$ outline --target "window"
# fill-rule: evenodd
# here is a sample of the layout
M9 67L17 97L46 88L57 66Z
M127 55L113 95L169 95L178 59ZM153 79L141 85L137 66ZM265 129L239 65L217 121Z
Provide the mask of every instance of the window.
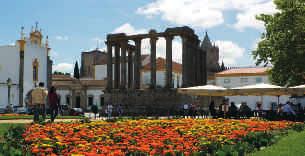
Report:
M100 96L100 105L101 107L104 106L104 97L102 96Z
M37 59L35 59L32 64L33 68L33 80L34 82L38 82L38 71L39 63Z
M70 105L70 95L67 95L66 98L66 104L69 105Z
M57 98L58 96L58 104L61 105L61 97L58 93Z
M256 79L256 83L262 83L262 78L261 77L257 77Z
M75 97L77 98L75 99L76 101L75 106L76 108L80 108L81 98L79 95Z
M88 106L92 106L94 101L92 100L94 100L93 97L94 96L89 96L88 99Z
M230 83L230 79L224 79L224 83L226 84Z
M241 78L240 81L242 83L247 83L248 82L248 78Z

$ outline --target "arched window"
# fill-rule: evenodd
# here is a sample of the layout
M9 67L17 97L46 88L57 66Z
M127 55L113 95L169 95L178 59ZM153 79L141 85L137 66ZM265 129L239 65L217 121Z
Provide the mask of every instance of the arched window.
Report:
M34 82L38 82L38 75L39 63L37 59L36 57L32 64L33 66L33 80Z

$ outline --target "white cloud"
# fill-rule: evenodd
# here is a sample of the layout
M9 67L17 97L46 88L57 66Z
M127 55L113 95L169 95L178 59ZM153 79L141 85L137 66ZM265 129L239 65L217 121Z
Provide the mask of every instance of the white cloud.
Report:
M72 73L72 72L74 68L74 64L68 63L58 63L60 64L53 65L53 71L57 71L67 73Z
M245 49L240 47L235 43L231 41L226 41L218 40L214 43L219 47L220 62L221 61L223 60L226 65L236 65L238 60L239 59L244 55L245 51Z
M59 35L55 37L56 40L65 41L69 40L69 37L67 36L61 36Z
M275 5L272 1L265 1L267 2L256 4L255 4L246 8L242 11L237 14L236 17L237 21L234 25L235 28L239 30L243 30L245 28L254 28L262 30L264 27L264 25L262 21L260 21L256 20L256 15L258 15L262 13L268 14L272 14L276 12L277 11Z
M189 25L197 27L209 28L225 23L224 15L225 11L236 11L236 22L233 26L237 29L241 30L248 27L260 29L263 25L255 19L255 14L266 13L271 13L275 12L275 6L271 0L217 0L213 1L209 0L157 0L137 9L137 13L144 15L149 18L156 16L161 16L162 19L179 25Z
M138 34L147 32L147 30L145 29L135 29L131 24L127 23L124 24L114 30L112 33L126 33L128 35Z

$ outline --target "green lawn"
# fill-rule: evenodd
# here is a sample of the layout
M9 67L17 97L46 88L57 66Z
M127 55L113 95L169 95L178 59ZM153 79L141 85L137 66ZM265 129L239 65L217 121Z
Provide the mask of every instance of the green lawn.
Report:
M12 126L14 127L19 126L23 126L26 124L8 124L4 123L6 124L0 124L0 143L2 140L2 138L6 131Z
M259 151L249 155L252 156L305 156L305 131L299 132L289 131L289 132L288 136L285 136L282 138L275 144L260 151Z
M33 116L31 115L22 115L18 116L0 116L0 120L7 120L22 119L33 119ZM82 119L85 117L79 116L57 116L56 119ZM49 117L51 116L47 116L47 119L51 118Z

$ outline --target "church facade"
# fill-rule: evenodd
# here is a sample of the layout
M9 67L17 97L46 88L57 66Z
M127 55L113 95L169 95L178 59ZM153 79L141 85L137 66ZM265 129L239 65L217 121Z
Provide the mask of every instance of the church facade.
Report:
M41 30L38 29L36 24L36 29L32 28L32 29L28 37L25 36L22 28L20 40L19 38L14 45L6 45L0 46L0 108L11 108L26 107L25 97L28 92L36 86L39 82L43 82L47 88L50 84L51 75L52 69L52 62L49 57L50 49L48 43L48 36L43 42L43 36Z

